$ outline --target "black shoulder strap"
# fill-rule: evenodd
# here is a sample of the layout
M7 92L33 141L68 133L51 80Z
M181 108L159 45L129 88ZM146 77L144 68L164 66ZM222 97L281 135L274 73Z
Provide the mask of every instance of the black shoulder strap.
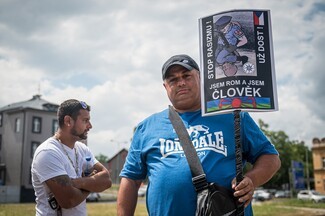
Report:
M169 118L179 138L187 160L191 170L193 183L196 181L206 181L205 174L197 154L182 120L172 106L169 106ZM240 128L240 110L234 110L234 125L235 131L236 153L236 177L237 185L243 179L242 164L242 160Z
M183 149L190 168L191 170L193 183L196 189L196 191L200 191L207 187L207 183L206 179L205 174L200 161L197 155L197 153L194 147L187 131L184 125L182 120L178 114L171 105L170 107L169 105L169 118L178 136Z
M169 106L169 118L178 136L183 149L187 160L191 170L192 176L192 181L194 185L197 192L201 191L209 186L208 185L205 174L200 161L198 157L195 149L192 143L188 133L180 117L173 107ZM236 177L237 185L243 179L242 164L241 140L240 121L240 110L234 110L234 122L236 149L235 148L236 158ZM236 215L240 216L244 216L244 203L240 203L237 207Z

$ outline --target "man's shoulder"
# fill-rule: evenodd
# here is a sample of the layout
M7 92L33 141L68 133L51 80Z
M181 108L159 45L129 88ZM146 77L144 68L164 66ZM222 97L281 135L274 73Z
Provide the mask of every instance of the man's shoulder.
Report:
M58 141L52 137L50 137L38 146L37 150L46 150L57 149L57 147Z
M90 151L88 146L86 146L88 145L80 141L78 141L75 143L75 147L79 150L82 149L84 151Z
M164 123L162 122L167 122L168 118L168 109L166 109L159 112L155 113L154 113L144 119L141 122L140 121L136 127L136 129L141 131L145 129L153 130L156 128L154 127L159 127Z
M153 121L158 121L156 120L164 119L168 118L168 110L166 109L164 110L163 110L159 112L154 113L147 117L142 121L139 123L141 124Z
M52 138L49 138L39 145L35 151L34 155L36 156L37 155L41 153L44 154L44 153L46 154L50 153L55 153L59 151L58 141L55 139L51 137Z

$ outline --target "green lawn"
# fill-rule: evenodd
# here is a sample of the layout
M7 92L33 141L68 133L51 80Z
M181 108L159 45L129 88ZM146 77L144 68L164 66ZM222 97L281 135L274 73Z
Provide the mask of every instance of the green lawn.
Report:
M254 215L259 216L267 216L271 215L286 216L314 216L325 215L325 212L321 213L315 211L319 209L321 210L325 209L325 203L318 203L318 204L306 201L300 201L296 199L274 199L271 201L263 202L259 204L253 204Z
M35 204L0 204L0 216L35 216ZM97 203L87 203L87 207L88 215L91 216L99 216L103 215L108 216L115 216L117 215L116 210L116 203L114 202L109 203L105 202L99 202ZM146 209L145 207L145 203L142 203L137 206L136 214L134 215L143 216L147 215Z
M299 201L295 199L273 199L272 201L264 202L257 204L253 204L254 214L256 216L268 216L272 215L283 216L308 216L325 215L325 213L316 213L313 211L304 208L321 209L325 209L325 203L317 204L309 202L305 202ZM35 204L0 204L0 216L30 216L35 215ZM88 215L91 216L116 216L116 202L99 202L97 203L87 203ZM146 216L147 214L145 204L142 200L137 206L135 216Z

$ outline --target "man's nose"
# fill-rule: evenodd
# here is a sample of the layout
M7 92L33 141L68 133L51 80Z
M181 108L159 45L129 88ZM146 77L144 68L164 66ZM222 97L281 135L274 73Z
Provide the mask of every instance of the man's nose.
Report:
M184 78L179 78L177 83L179 87L180 86L184 86L186 82Z

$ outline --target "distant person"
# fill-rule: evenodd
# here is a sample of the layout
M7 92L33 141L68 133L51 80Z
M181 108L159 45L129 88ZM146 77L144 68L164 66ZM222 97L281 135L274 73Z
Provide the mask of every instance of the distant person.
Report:
M234 180L236 175L235 160L234 117L233 113L202 117L201 112L200 87L200 77L198 64L188 55L176 55L167 60L162 69L163 84L171 103L182 119L194 145L207 177L207 181L217 183L234 191L234 196L239 197L239 201L245 204L245 216L253 215L251 204L254 189L267 182L276 172L280 166L280 159L276 150L259 128L247 112L243 112L241 116L242 145L243 163L249 162L254 165L245 175L243 180L237 186ZM137 204L138 190L142 182L148 177L149 183L147 189L146 203L149 216L195 216L197 195L192 180L191 172L177 135L168 117L168 108L147 118L137 126L124 166L120 174L121 180L118 196L117 205L118 216L125 216L133 215Z
M55 135L49 138L38 147L35 152L31 168L32 178L32 183L35 191L36 199L36 216L43 216L59 215L68 216L87 216L86 199L90 192L100 192L112 186L108 170L99 162L96 159L87 146L83 143L78 141L87 139L88 132L92 127L90 120L90 107L84 102L73 99L62 102L57 113L59 128Z

